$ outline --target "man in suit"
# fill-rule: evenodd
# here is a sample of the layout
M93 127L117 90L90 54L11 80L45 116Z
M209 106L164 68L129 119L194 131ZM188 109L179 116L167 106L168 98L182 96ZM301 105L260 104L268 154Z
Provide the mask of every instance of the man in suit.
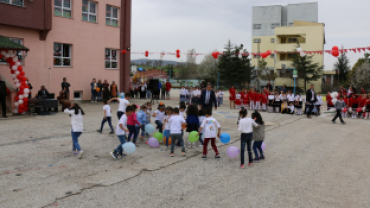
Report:
M307 116L307 118L311 119L311 114L314 107L314 103L317 101L317 97L313 88L314 88L314 86L312 83L310 89L307 90L306 95L306 104L308 111L306 114Z
M6 102L7 92L6 85L4 81L1 81L1 75L0 78L0 103L2 107L2 110L3 118L7 118L6 113Z
M43 87L42 85L41 90L38 91L38 96L39 100L47 99L49 95L48 91L46 89L44 85Z
M214 106L216 111L217 109L217 101L215 93L211 88L211 85L208 85L204 91L203 89L201 94L200 101L200 108L205 109L210 108L212 111L212 103Z
M64 76L63 81L61 84L62 92L64 92L66 97L64 98L67 100L69 100L69 89L70 85L67 81L66 76L65 78Z

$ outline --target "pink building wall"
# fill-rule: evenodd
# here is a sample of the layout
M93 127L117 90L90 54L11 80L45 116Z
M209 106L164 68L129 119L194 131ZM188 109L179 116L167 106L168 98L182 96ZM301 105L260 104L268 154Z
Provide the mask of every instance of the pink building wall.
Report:
M82 91L83 95L83 100L89 100L91 96L90 87L90 83L93 78L104 80L106 78L110 84L114 80L119 87L119 69L105 69L105 48L117 49L118 64L119 64L120 28L106 25L105 18L106 4L110 5L120 7L120 0L103 0L97 1L97 23L93 23L82 21L82 0L72 0L72 18L67 18L52 16L52 29L48 34L45 41L39 41L39 31L10 26L0 25L0 35L10 37L23 39L23 45L30 49L25 60L24 70L26 74L34 88L31 96L35 95L43 84L50 93L58 94L61 89L60 85L63 77L67 77L67 81L71 84L70 91L70 98L73 99L73 91ZM72 44L71 67L55 67L53 64L53 51L54 43ZM5 78L12 83L12 78L10 73L10 69L6 65L0 64L0 73Z

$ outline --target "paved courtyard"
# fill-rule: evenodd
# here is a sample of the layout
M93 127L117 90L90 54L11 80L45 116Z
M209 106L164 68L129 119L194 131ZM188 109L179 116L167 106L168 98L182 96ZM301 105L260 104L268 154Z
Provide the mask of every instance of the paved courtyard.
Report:
M84 118L84 131L80 139L80 144L85 153L83 159L79 160L71 153L70 120L69 115L62 113L46 116L19 116L0 121L0 207L8 208L13 207L213 207L336 207L370 207L370 159L370 120L346 119L347 125L335 125L330 122L333 114L328 114L308 120L304 116L261 113L267 125L265 142L267 146L265 153L266 160L245 169L239 169L240 158L229 159L226 153L227 146L234 145L240 147L239 133L237 131L237 111L228 109L228 102L214 113L214 117L222 124L222 131L230 134L232 138L230 143L226 145L217 142L222 159L214 159L212 149L207 160L201 160L201 148L187 149L187 157L180 157L180 149L176 150L174 159L169 157L169 151L164 151L164 145L156 149L141 142L135 153L115 161L109 154L119 143L116 135L108 135L109 129L105 126L103 134L97 133L102 117L102 103L85 103L81 104L86 114ZM168 106L178 106L178 100L164 101ZM144 100L130 100L131 103L143 104ZM117 104L110 104L115 115ZM115 127L118 119L114 116L113 121Z

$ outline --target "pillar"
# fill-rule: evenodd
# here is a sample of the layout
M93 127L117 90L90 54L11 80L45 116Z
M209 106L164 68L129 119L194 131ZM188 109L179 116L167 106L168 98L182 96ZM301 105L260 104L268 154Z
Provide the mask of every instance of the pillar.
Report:
M121 18L120 17L121 22L120 33L120 51L125 50L128 52L124 54L120 54L120 74L119 72L120 80L120 85L119 90L124 92L128 92L129 88L130 73L131 48L131 18L132 4L132 0L121 0L121 10L120 14ZM127 50L129 47L130 50L128 50Z

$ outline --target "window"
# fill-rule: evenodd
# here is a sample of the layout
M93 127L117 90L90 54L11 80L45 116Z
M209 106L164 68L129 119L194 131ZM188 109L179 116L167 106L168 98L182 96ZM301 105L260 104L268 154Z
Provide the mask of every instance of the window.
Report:
M271 38L271 43L275 43L275 38Z
M111 6L107 5L106 8L106 25L109 25L118 27L118 13L119 9L116 7Z
M274 58L275 56L275 54L271 54L270 57L270 58Z
M254 24L253 27L253 29L261 29L261 24Z
M261 43L261 39L259 38L255 38L254 40L253 38L253 43Z
M74 94L74 100L82 100L82 91L74 91L73 96Z
M54 0L54 15L69 18L71 18L71 0Z
M288 43L297 43L298 42L297 38L288 38Z
M71 45L69 44L54 43L54 55L53 53L54 59L54 66L65 67L70 67L71 65Z
M19 6L23 6L23 0L0 0L0 3L5 3Z
M118 68L117 59L117 50L113 49L106 49L105 52L105 68L110 69L116 69Z
M94 2L86 0L83 0L82 11L82 20L85 21L96 23L97 18L97 14L96 10L97 4Z
M8 38L11 40L16 43L21 44L19 45L23 45L23 41L22 39L14 38ZM17 51L17 52L18 61L19 59L22 64L23 56L23 51ZM6 63L6 62L5 58L1 59L0 58L0 63Z
M275 23L271 24L271 29L275 29L275 27L279 27L280 25L280 23Z

